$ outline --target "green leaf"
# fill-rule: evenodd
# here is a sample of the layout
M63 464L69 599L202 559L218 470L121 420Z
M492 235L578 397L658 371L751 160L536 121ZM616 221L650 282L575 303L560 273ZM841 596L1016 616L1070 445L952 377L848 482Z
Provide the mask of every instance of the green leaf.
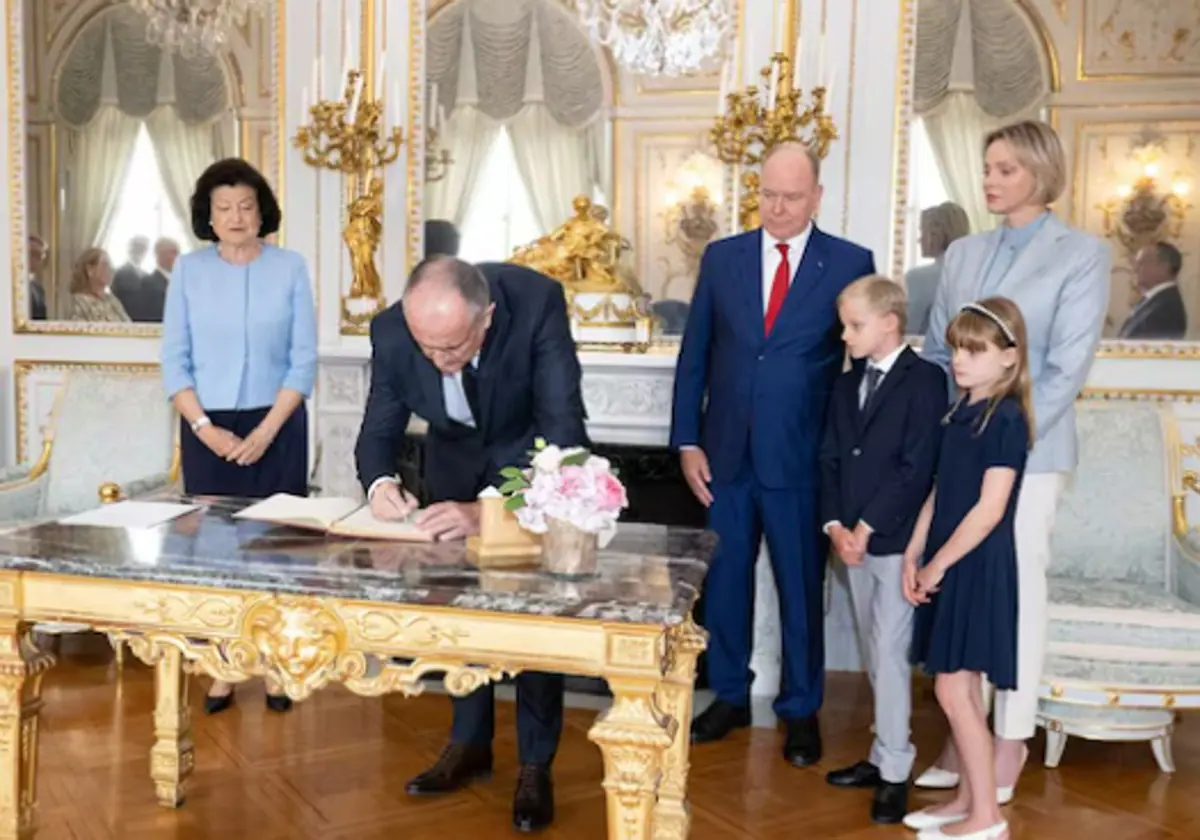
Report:
M524 473L520 468L513 466L503 467L500 471L500 475L508 479L524 479Z
M507 511L515 511L525 507L525 501L523 495L514 495L506 500L504 506Z
M590 455L588 451L585 450L565 457L561 460L561 466L578 466L580 467L585 465Z
M513 479L501 485L497 490L503 495L509 495L528 488L528 483L523 480Z

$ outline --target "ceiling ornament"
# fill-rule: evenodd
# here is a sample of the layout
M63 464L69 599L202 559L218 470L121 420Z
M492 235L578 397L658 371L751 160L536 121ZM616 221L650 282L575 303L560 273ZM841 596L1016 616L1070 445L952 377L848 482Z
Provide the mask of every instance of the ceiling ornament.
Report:
M145 16L147 23L147 41L170 52L177 52L190 59L202 53L215 54L227 47L233 31L245 25L251 13L263 15L272 4L272 0L129 0L130 5Z
M680 76L698 72L721 58L735 32L734 0L576 0L577 8L590 35L609 49L618 65L632 73L654 76Z

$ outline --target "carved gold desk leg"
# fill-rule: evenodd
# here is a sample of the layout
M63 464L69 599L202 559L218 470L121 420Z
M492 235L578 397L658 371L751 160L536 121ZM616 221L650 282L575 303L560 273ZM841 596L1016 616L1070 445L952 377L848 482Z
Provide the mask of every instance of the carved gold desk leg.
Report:
M649 840L652 836L652 820L658 788L663 753L672 744L677 724L658 710L655 698L656 681L643 678L610 677L608 681L614 696L612 706L599 716L588 737L602 749L605 767L604 787L607 795L608 837L612 840Z
M654 812L654 840L686 840L690 831L690 811L686 799L689 766L690 726L692 715L695 671L698 657L706 645L706 632L693 623L690 619L674 628L667 634L670 647L669 668L659 689L658 700L659 708L677 722L673 742L664 755L657 805Z
M38 715L41 705L41 685L44 674L54 663L54 656L38 647L29 633L16 620L4 619L0 621L0 775L0 840L25 840L32 837L35 829L38 731Z
M156 742L151 751L151 774L159 804L165 807L174 808L182 804L185 798L188 780L194 765L194 754L190 728L190 709L188 699L189 676L182 670L182 655L176 648L165 648L156 659L156 702L154 716Z

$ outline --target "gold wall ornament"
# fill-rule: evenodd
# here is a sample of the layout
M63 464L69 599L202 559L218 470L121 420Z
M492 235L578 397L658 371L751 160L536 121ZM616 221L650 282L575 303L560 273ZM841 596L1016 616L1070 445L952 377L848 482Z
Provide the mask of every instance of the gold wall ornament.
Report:
M749 168L759 166L771 149L783 142L800 141L810 145L821 160L827 156L831 142L840 136L831 116L825 110L828 92L825 86L813 87L809 103L802 102L803 91L793 84L793 61L784 53L776 53L761 71L762 87L753 84L743 90L726 93L721 112L709 134L717 157L724 163L735 168L735 194L733 202L742 230L758 226L758 173Z
M706 247L719 234L720 226L717 217L718 207L713 201L708 188L703 185L696 185L688 196L667 208L665 216L665 244L675 246L683 256L685 264L684 273L693 278L698 275L700 261Z
M380 175L384 167L398 159L404 140L402 127L387 128L384 124L384 100L372 94L365 71L355 69L348 72L342 100L336 101L321 100L309 108L310 122L298 128L292 144L303 151L305 162L311 166L339 172L346 176L349 195L348 218L342 237L350 254L352 278L349 294L342 296L342 326L361 328L387 305L375 259L383 231L382 180Z
M444 123L439 119L438 123L430 126L427 132L425 163L425 182L430 184L444 179L448 173L449 166L454 162L448 150L441 145L441 140L444 129Z

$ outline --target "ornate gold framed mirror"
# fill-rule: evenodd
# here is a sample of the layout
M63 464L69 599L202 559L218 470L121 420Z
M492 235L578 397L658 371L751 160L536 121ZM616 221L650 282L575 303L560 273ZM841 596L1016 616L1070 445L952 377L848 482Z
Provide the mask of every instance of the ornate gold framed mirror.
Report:
M276 3L261 3L243 19L215 20L207 33L180 32L121 0L80 0L70 3L6 0L8 43L9 201L13 220L13 326L16 333L149 337L159 335L163 297L174 256L199 246L191 232L190 199L193 182L211 162L230 155L250 159L276 187L281 183L284 89L281 65L282 15Z

